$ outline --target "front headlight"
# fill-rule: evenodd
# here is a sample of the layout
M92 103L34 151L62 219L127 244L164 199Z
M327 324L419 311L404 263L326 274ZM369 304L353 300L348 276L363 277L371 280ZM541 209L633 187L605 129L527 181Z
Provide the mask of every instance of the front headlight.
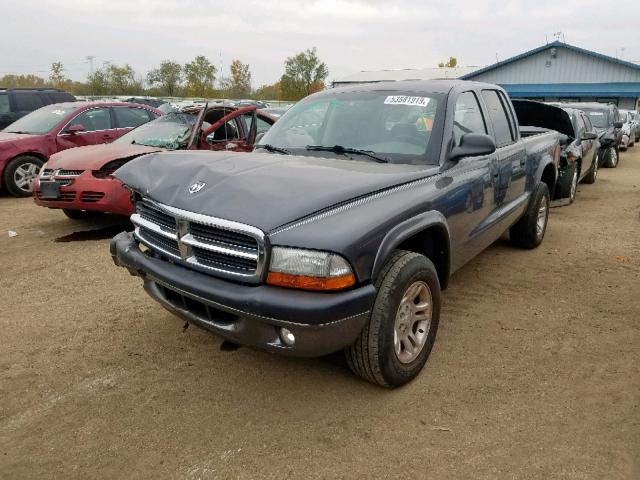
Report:
M268 284L285 287L309 290L340 290L354 285L356 280L350 265L345 259L336 254L327 252L293 248L273 247L271 257L269 272L266 280Z

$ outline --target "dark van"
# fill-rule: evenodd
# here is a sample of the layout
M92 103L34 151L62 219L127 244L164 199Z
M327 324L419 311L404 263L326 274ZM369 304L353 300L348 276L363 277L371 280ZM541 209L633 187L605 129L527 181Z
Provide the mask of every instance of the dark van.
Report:
M23 116L44 106L57 103L70 102L76 101L75 97L67 92L54 88L0 88L0 129L3 129L15 121Z

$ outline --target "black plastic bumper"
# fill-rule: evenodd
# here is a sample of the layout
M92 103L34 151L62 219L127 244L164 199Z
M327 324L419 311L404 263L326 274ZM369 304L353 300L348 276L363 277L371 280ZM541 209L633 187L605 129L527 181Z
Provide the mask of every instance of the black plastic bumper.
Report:
M114 264L127 268L131 274L143 277L145 290L166 308L187 321L202 327L236 343L294 356L319 356L339 350L354 342L367 320L374 301L376 290L371 284L344 292L334 293L307 292L264 285L252 286L234 283L194 271L141 251L132 234L123 231L112 239L110 249ZM281 326L287 329L296 337L293 345L286 345L281 338Z

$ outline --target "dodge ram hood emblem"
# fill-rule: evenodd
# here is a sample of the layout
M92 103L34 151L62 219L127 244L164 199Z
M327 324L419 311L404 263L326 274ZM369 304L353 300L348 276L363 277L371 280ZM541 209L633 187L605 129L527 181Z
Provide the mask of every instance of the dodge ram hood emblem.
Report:
M189 186L188 191L189 194L194 194L199 192L206 185L205 182L199 181Z

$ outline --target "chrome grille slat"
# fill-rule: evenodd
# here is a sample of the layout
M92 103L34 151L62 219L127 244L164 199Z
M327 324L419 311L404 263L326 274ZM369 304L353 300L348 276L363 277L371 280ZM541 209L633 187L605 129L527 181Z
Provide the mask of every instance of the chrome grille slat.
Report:
M217 276L235 279L253 283L260 283L264 269L265 256L265 245L264 234L257 228L235 222L186 211L157 203L146 198L136 203L136 212L130 218L136 227L135 232L136 237L149 248L167 256L172 260L198 270Z

